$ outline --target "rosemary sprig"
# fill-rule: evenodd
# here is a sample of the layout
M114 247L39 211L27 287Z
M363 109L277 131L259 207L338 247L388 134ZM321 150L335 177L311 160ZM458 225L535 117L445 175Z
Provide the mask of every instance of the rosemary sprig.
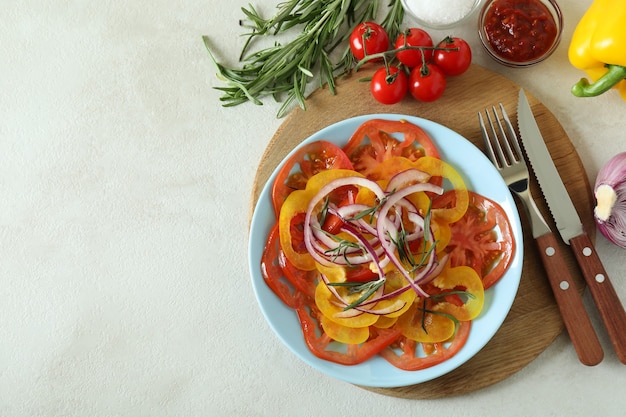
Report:
M476 297L475 295L467 291L457 290L452 290L450 291L431 295L430 298L435 299L442 298L451 295L458 295L462 297L466 297L468 298L475 299Z
M324 231L326 234L338 242L338 246L332 249L328 249L323 252L327 255L332 256L333 261L338 257L342 256L346 262L347 266L352 266L347 256L350 249L360 249L365 254L365 249L359 244L355 242L340 238Z
M385 277L377 280L363 283L357 282L331 282L327 284L331 286L342 287L348 287L348 294L362 293L360 297L356 300L345 307L344 311L352 309L358 306L364 302L372 295L383 285L384 285L386 281Z
M404 19L405 11L400 1L391 0L389 4L389 10L386 16L381 23L381 24L388 34L390 40L395 40L400 33L402 32L401 25Z
M335 94L335 76L349 71L355 63L348 48L337 64L332 62L331 54L338 46L346 41L355 25L365 20L373 20L377 17L380 0L285 0L278 5L276 15L266 20L251 6L241 9L247 18L240 25L251 28L251 32L246 34L247 38L240 56L241 68L229 68L219 63L214 55L210 40L206 35L202 37L210 58L216 66L218 75L227 85L215 88L223 92L221 99L224 106L235 106L249 101L261 106L263 97L271 96L277 101L284 100L276 117L283 117L294 101L305 110L305 97L309 83L318 75L320 85L328 84L330 94ZM396 36L405 13L399 0L390 0L389 10L382 24L392 39ZM273 46L251 53L253 42L257 37L279 35L291 30L299 34L292 40L284 44L277 43Z
M426 237L426 232L423 241L423 250L422 248L420 259L417 261L414 255L410 248L407 238L408 234L404 226L404 223L401 223L399 232L395 239L391 235L389 237L398 250L398 255L399 259L403 264L408 265L411 271L415 271L425 264L427 259L436 248L437 240L430 242ZM429 202L429 206L426 214L424 217L424 230L426 231L430 230L431 214L431 202Z
M329 206L330 200L328 196L324 199L323 205L320 212L320 221L319 219L320 224L324 224L328 215L329 210Z
M422 307L419 309L423 312L421 319L421 326L424 332L428 335L428 331L426 327L426 315L427 313L431 314L438 315L445 317L453 321L457 325L459 324L459 320L452 315L444 312L427 309L426 304L427 300L428 299L424 298Z
M373 223L374 218L374 214L386 203L388 199L396 190L393 190L380 200L376 200L379 202L376 205L360 211L351 217L347 218L346 221L353 221L360 220L364 218L369 216L369 224Z

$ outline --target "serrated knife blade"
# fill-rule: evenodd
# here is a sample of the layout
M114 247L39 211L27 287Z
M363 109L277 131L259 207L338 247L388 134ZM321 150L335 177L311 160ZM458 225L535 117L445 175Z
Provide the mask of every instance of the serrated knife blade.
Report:
M582 223L569 195L553 162L550 154L546 146L531 109L523 90L520 90L518 106L518 125L522 141L529 158L530 164L537 178L559 232L564 241L569 245L570 239L583 233Z
M606 272L591 240L585 232L581 221L548 150L542 135L524 91L520 89L518 105L518 126L522 142L531 167L534 172L542 192L559 231L564 241L571 246L578 264L619 359L622 363L626 364L626 312Z

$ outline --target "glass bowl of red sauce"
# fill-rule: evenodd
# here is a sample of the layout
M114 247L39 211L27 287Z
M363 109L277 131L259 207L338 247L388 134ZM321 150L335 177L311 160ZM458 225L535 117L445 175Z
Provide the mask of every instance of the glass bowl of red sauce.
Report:
M563 20L561 10L555 0L490 0L485 3L479 16L479 34L482 44L493 59L502 64L511 67L528 67L543 61L551 55L557 47L560 41L563 27Z

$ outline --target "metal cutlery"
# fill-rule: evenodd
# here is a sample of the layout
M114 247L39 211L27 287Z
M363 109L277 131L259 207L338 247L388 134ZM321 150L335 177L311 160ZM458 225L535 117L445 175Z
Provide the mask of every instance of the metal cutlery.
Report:
M539 248L540 256L566 328L581 362L586 365L596 365L602 361L604 354L594 329L585 309L580 293L576 289L567 265L563 257L556 238L536 206L529 190L530 176L516 134L502 104L499 105L502 118L499 117L495 106L485 111L486 123L481 113L479 113L479 122L488 156L500 173L508 187L522 201L531 224L532 234Z
M626 313L622 304L596 251L593 243L582 227L582 223L550 155L523 90L520 90L518 106L518 125L522 142L532 168L536 176L560 234L563 240L570 245L590 291L592 297L620 362L626 363Z

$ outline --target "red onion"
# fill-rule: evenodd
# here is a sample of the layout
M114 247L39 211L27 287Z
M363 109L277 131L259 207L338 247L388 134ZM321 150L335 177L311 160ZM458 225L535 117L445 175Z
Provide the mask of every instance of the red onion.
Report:
M437 276L447 261L447 256L439 263L435 249L431 248L416 265L406 265L396 252L406 251L405 244L421 238L434 244L434 233L418 208L406 197L421 192L440 194L444 192L440 186L426 182L431 176L417 169L408 169L393 176L384 191L377 182L358 176L338 178L323 186L309 202L304 221L304 242L308 252L316 262L325 267L341 267L369 264L369 268L378 273L378 278L370 282L378 288L369 298L356 305L347 301L322 272L322 279L335 298L333 304L346 309L338 317L351 317L365 313L382 315L398 311L406 305L406 301L398 300L382 308L376 308L377 303L384 300L390 300L411 289L422 297L430 296L419 286ZM357 203L353 197L341 207L325 203L330 193L348 185L368 189L375 195L379 205L373 206ZM339 217L343 222L341 232L351 236L352 240L330 234L322 229L320 212L326 204L328 213ZM384 294L386 280L384 269L390 262L409 284Z
M626 249L626 152L622 152L611 158L600 170L596 179L594 190L596 201L596 206L594 210L594 215L598 229L605 237L618 246Z
M401 261L395 255L395 244L392 242L397 241L398 229L388 227L390 223L387 219L387 214L398 201L411 194L422 191L428 191L439 194L443 192L442 188L429 183L420 183L415 185L411 185L388 196L386 203L382 206L378 214L377 228L378 236L385 251L387 256L400 272L415 291L422 297L428 297L428 294L420 288L418 284L419 280L411 276L410 272L405 269ZM434 265L434 251L432 251L427 267Z
M421 171L417 169L410 168L395 175L391 178L386 188L387 191L390 192L397 189L404 188L409 185L417 183L424 183L430 179L430 175L428 173Z

